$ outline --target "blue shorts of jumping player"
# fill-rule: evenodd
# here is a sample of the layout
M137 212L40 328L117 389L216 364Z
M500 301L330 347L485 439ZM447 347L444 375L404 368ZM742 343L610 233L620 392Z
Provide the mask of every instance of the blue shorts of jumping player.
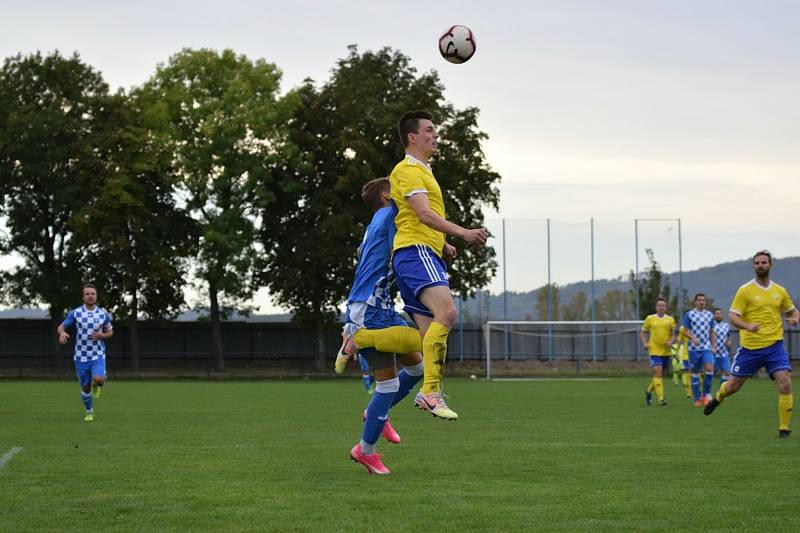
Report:
M668 370L671 365L671 356L650 356L650 365L652 368L656 368L660 366L662 367L664 371Z
M690 367L692 372L699 372L703 371L706 364L710 364L713 365L714 361L713 355L710 349L702 349L700 350L689 350L689 355Z
M91 382L93 376L100 376L104 378L106 377L106 372L105 359L101 357L93 361L81 362L77 360L75 362L75 367L77 376L82 387L88 386Z
M690 372L691 368L690 365L690 361L687 359L681 361L684 373L685 372Z
M714 369L715 375L717 372L724 373L730 373L731 369L731 365L730 360L728 355L715 356L714 361Z
M731 373L735 376L742 377L749 377L755 375L762 366L765 367L771 378L776 371L786 370L791 372L792 368L783 341L781 340L769 346L763 348L750 350L740 346L734 358L733 365Z
M397 312L394 308L389 309L385 309L368 305L364 302L353 302L348 305L345 320L347 322L353 323L366 329L382 329L394 326L408 326L408 324Z
M422 245L414 245L396 250L393 255L392 264L396 279L404 304L404 311L433 318L433 314L419 299L419 295L424 289L435 286L449 286L447 275L447 266L443 259L426 246Z

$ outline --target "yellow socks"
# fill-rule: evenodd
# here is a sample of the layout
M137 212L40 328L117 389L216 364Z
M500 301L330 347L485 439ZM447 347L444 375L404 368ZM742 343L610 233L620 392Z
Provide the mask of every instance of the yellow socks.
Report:
M374 348L381 352L402 354L422 351L422 343L418 330L407 326L393 326L388 328L372 330L361 328L357 331L354 337L355 343L361 348Z
M788 430L790 421L791 419L793 403L793 395L791 394L779 394L778 406L780 426L779 427L780 430Z
M717 401L721 403L725 398L729 395L726 388L727 382L726 383L722 383L716 395L716 397Z
M443 325L437 322L432 322L425 335L422 341L422 345L424 372L423 384L420 390L423 394L429 394L440 390L447 348L447 341L449 329Z
M691 398L693 395L691 385L691 374L688 372L684 372L682 375L683 384L685 392L687 398Z
M655 390L654 382L655 378L651 378L651 380L648 385L646 389L646 392L651 393Z
M663 378L657 377L653 377L653 387L659 400L659 401L663 401L664 397Z

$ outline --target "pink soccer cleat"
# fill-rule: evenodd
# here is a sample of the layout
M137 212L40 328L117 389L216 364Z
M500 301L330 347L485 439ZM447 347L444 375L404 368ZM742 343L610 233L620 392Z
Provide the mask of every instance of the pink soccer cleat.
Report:
M350 456L352 460L361 464L365 467L370 474L385 475L390 474L390 470L382 463L381 459L382 455L377 453L369 455L363 455L361 452L361 447L359 442L350 450Z

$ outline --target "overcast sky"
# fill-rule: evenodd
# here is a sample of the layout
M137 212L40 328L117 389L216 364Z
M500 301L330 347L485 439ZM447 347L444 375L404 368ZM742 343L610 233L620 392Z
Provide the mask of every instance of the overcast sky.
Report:
M500 212L490 217L514 219L515 234L507 234L508 255L521 254L509 269L518 272L508 288L532 288L542 283L542 253L534 260L519 250L542 244L522 238L540 232L545 218L572 224L594 218L600 227L617 228L595 242L609 258L598 260L598 275L611 276L633 267L633 218L682 218L684 269L746 257L759 247L768 247L778 256L800 255L795 209L800 175L800 31L800 1L553 1L435 2L327 1L67 1L5 2L0 25L0 55L41 51L79 52L85 61L101 71L111 87L130 87L144 82L169 56L184 47L231 48L253 59L262 57L283 69L283 90L296 86L307 76L322 82L350 43L362 50L390 46L407 54L419 71L438 70L448 97L457 107L476 106L481 110L479 126L491 136L484 146L490 165L502 175ZM553 243L562 258L555 279L562 282L588 278L588 223L563 225L563 239ZM452 24L466 24L476 33L477 53L466 65L451 65L439 57L436 44L439 34ZM673 223L648 223L640 236L640 248L652 246L669 271L677 268L677 229ZM526 264L533 262L535 270L524 281Z

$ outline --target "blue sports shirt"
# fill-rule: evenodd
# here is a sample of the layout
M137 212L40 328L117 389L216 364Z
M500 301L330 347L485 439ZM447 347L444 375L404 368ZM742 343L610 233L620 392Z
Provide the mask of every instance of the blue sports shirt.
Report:
M76 329L74 360L81 362L94 361L105 357L105 344L103 340L93 340L90 335L96 331L108 332L112 329L110 313L99 307L95 307L92 311L88 310L83 305L70 311L62 324L65 329L75 325Z
M701 342L698 346L689 341L689 351L710 350L711 346L710 332L713 324L715 322L712 311L706 310L701 310L693 309L686 312L684 316L684 327L691 331L694 336Z
M726 344L730 333L730 325L726 322L723 321L718 323L714 323L713 327L716 337L716 345L717 351L715 356L720 357L729 355L728 348Z
M393 300L390 289L393 277L390 267L393 240L396 231L395 222L395 211L390 205L377 210L367 228L360 246L360 254L356 269L355 277L351 291L348 297L348 303L363 302L371 306L386 309L393 309Z

